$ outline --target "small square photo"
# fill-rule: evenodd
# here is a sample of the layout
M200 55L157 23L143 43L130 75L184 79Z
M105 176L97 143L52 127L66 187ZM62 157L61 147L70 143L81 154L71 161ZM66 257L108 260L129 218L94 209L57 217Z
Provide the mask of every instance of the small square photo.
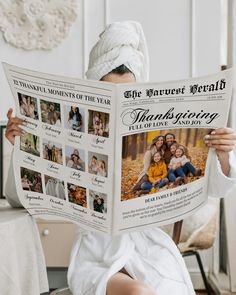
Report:
M104 137L109 137L109 115L108 113L100 112L92 110L89 110L89 116L88 129L88 133L91 134Z
M37 136L33 134L29 133L26 133L20 137L20 149L23 151L39 157L40 155L40 138Z
M31 170L27 168L21 167L21 180L22 188L23 190L32 191L36 192L43 193L42 184L42 177L41 173Z
M87 207L86 190L86 188L70 183L67 184L68 194L69 202L73 203L82 207L88 208Z
M85 131L85 118L84 109L83 109L78 106L69 106L65 105L64 108L65 128L76 131L83 132Z
M23 94L18 92L18 94L17 92L19 102L20 110L21 115L37 120L39 119L38 112L38 106L37 99L28 95Z
M43 123L46 123L52 125L59 126L60 128L61 124L61 108L59 103L55 103L50 101L40 100L41 114L41 118Z
M90 174L94 174L99 176L108 177L108 156L106 155L101 154L92 152L88 152L88 170Z
M97 212L103 213L107 213L107 196L106 194L91 190L89 190L89 208Z
M61 180L47 175L45 175L45 186L46 194L60 199L65 200L66 199L64 185L64 181Z
M50 161L57 163L62 165L63 164L62 153L62 145L58 143L50 141L50 140L43 139L43 158Z

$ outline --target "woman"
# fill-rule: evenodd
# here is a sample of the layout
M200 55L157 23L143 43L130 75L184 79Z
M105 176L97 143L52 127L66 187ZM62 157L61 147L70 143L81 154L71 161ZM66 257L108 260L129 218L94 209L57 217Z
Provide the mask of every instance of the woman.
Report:
M106 164L104 160L98 160L97 171L97 175L105 177L107 177Z
M21 181L23 190L29 190L30 192L32 184L29 180L26 174L22 177Z
M98 112L94 112L93 117L93 123L94 135L104 136L103 135L103 130L102 125L103 127L101 116L102 115Z
M98 161L97 157L93 155L91 158L88 168L89 173L93 174L97 174L98 170Z
M71 127L69 128L77 131L81 131L82 125L82 116L80 112L78 107L72 106L71 105L71 109L69 113L68 124Z
M141 189L141 187L144 182L148 182L148 172L151 162L152 159L154 155L157 151L161 152L162 156L164 156L165 152L165 137L161 135L157 135L159 136L154 137L152 141L151 145L144 155L144 165L143 169L140 174L139 174L137 183L135 185L132 190L133 193Z
M21 95L19 98L20 106L20 113L23 115L27 117L29 117L29 107L27 101L27 99L25 95Z
M70 159L67 163L67 167L68 167L78 170L84 171L84 163L80 158L78 154L73 153L72 155L71 153L71 157Z
M104 213L104 200L103 198L98 196L99 195L95 195L95 199L93 201L93 210L97 212Z
M154 228L138 232L129 233L113 237L100 233L90 232L79 229L71 254L71 260L68 272L68 284L74 295L132 295L165 295L169 294L182 295L191 295L195 294L188 272L178 249L170 237L158 228ZM116 83L123 83L139 81L146 81L148 77L148 55L145 40L141 26L133 21L110 24L100 36L100 40L91 51L87 78ZM212 196L226 195L228 190L232 188L236 181L235 160L232 151L236 136L230 128L219 128L207 137L207 145L213 148L210 153L210 181L208 194ZM14 144L14 137L23 133L19 125L23 123L21 119L12 117L12 110L9 110L8 115L9 120L6 135L9 140ZM20 206L15 188L9 179L7 186L7 196L12 205ZM10 170L10 175L14 172Z

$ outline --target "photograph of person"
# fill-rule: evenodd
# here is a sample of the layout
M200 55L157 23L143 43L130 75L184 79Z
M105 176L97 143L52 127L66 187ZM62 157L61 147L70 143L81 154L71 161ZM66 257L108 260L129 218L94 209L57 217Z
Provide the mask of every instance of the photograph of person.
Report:
M19 103L20 109L20 113L25 116L33 119L37 120L39 119L38 112L38 108L37 99L32 97L28 95L23 94L18 92L17 94L18 96Z
M62 165L63 164L62 153L62 145L58 143L53 142L50 140L43 139L43 158L50 161L57 163Z
M43 193L42 184L42 178L41 173L35 171L22 167L21 168L21 182L23 190L32 191L36 192Z
M23 151L39 157L40 155L40 138L37 136L33 134L29 133L24 133L24 134L20 136L20 149Z
M59 103L57 103L46 101L41 99L40 102L41 112L41 116L42 122L60 127L61 125L61 108Z
M169 181L168 182L167 173L167 167L162 155L161 151L156 151L152 158L149 168L148 173L148 181L144 181L141 186L142 190L145 191L151 191L152 193L156 192L158 188L161 188L167 185Z
M91 134L104 137L109 137L109 115L108 113L100 112L92 110L89 110L88 132L90 134Z
M79 186L71 183L67 183L68 194L69 202L73 203L80 206L87 208L86 190L86 188L82 187Z
M44 175L45 181L45 186L46 194L60 199L62 200L66 200L64 185L64 181L61 180L47 175Z
M147 194L163 190L172 188L192 182L204 176L207 157L208 149L204 142L204 137L210 133L209 129L186 128L184 129L178 129L160 130L131 135L123 137L122 150L122 190L121 199L126 200L138 197Z
M88 169L89 173L94 174L100 176L107 177L108 175L108 156L106 155L96 153L92 152L88 152Z
M64 124L65 128L81 132L83 132L85 131L85 127L84 123L85 115L84 109L83 109L78 106L69 106L65 105L64 108L64 116L65 120Z
M107 213L107 195L103 193L98 192L91 190L89 190L89 208L97 212L103 213Z
M65 146L66 165L66 166L77 170L84 171L85 171L85 151L80 149L75 148L70 146Z

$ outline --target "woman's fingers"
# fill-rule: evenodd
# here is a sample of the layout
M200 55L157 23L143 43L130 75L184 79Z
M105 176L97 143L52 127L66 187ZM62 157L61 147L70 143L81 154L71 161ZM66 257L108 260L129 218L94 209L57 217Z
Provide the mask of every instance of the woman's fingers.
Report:
M209 145L209 146L214 145L234 145L234 141L235 140L231 139L218 138L216 139L205 140L205 143Z
M21 133L22 134L26 133L25 132L20 126L19 128L19 125L12 124L14 125L10 125L6 131L6 133L10 133L14 131L17 131Z
M15 126L13 126L9 128L9 127L6 129L5 136L14 146L15 139L15 136L20 136L24 134L25 132L24 130L19 127L14 125Z
M14 145L15 140L15 136L20 136L24 134L26 132L20 127L21 125L23 126L25 125L24 120L17 117L12 117L13 111L13 110L14 109L10 108L7 113L8 122L6 127L6 131L5 135L8 140Z
M14 109L10 108L7 113L7 117L9 121L10 120L12 116L13 110Z
M13 124L24 125L24 120L17 117L11 117L8 122L8 125Z
M11 133L12 137L19 136L23 135L22 134L22 132L17 130L13 130Z
M206 143L212 141L212 142L214 141L218 141L221 142L219 141L231 142L229 141L235 142L236 140L236 134L224 134L220 135L206 135L205 137L205 141Z
M224 134L234 134L234 130L232 128L226 127L222 127L224 128L219 128L212 131L211 134L213 135L217 134L215 135Z
M213 131L209 134L205 136L205 139L208 140L216 140L223 139L236 140L236 134L235 134L233 129L229 128L219 128Z
M223 151L228 152L232 151L234 147L236 139L236 134L235 134L233 129L229 128L225 127L227 128L219 128L213 131L209 134L205 136L205 142L208 147L211 147L219 151Z

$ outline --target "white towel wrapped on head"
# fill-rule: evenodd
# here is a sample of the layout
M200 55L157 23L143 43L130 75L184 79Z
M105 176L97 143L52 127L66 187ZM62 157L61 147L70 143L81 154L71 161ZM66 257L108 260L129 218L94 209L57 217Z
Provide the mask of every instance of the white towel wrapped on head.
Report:
M149 77L149 59L146 41L141 25L137 22L133 21L125 21L123 22L116 22L107 26L104 31L100 34L100 38L93 48L90 53L89 66L86 75L88 79L99 80L114 69L123 64L135 75L136 81L147 81Z

